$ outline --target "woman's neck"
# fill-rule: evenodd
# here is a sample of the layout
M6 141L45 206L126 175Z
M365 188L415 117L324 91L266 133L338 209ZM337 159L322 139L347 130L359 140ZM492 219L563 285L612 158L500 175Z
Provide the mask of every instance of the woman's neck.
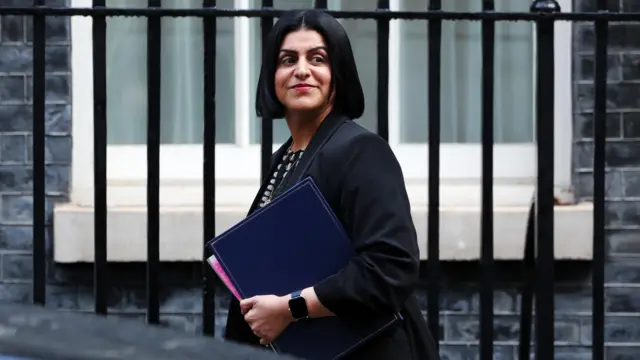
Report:
M293 142L292 141L291 149L295 151L306 148L314 134L331 110L331 108L329 107L321 111L312 113L308 112L290 112L286 114L285 119L289 128Z

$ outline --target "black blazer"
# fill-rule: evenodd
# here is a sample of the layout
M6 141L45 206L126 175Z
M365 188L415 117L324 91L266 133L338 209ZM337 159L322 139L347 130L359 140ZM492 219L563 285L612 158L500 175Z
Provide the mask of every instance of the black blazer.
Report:
M279 193L289 188L304 177L312 177L352 239L358 255L340 272L315 285L315 290L321 303L338 316L358 317L377 312L401 312L405 319L400 325L380 335L346 358L350 360L368 359L434 360L439 358L433 337L428 330L414 294L419 275L419 249L403 175L397 159L386 141L340 114L330 114L322 123L313 137L295 169L279 188ZM233 299L230 305L226 328L225 339L259 346L259 340L252 332L240 313L238 300ZM290 139L273 155L271 173L290 144ZM255 211L267 184L261 186L248 213Z

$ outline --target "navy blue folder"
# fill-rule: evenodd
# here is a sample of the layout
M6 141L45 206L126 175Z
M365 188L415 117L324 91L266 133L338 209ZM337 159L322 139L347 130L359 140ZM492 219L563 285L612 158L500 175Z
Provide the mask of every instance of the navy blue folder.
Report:
M261 208L228 230L206 244L207 257L214 255L242 299L267 294L284 295L313 285L334 274L344 267L354 254L353 246L343 227L311 178L305 178ZM352 322L336 317L305 319L293 323L270 345L275 352L289 354L311 360L331 360L341 358L400 319L399 313L370 317L366 322Z

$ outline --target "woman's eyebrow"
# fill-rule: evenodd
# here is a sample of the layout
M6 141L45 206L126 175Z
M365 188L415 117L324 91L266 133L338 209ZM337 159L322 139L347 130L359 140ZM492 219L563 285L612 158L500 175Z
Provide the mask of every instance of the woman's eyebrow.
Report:
M310 52L320 50L327 50L325 46L316 46L318 47L314 47L308 50ZM289 49L281 49L280 52L290 53L294 54L298 52L297 51Z

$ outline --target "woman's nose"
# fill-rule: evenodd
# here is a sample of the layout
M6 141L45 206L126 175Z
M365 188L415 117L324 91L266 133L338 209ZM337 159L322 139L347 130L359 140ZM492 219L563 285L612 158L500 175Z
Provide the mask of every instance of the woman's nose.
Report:
M301 59L297 64L295 70L295 75L298 77L307 77L309 73L309 69L306 60Z

